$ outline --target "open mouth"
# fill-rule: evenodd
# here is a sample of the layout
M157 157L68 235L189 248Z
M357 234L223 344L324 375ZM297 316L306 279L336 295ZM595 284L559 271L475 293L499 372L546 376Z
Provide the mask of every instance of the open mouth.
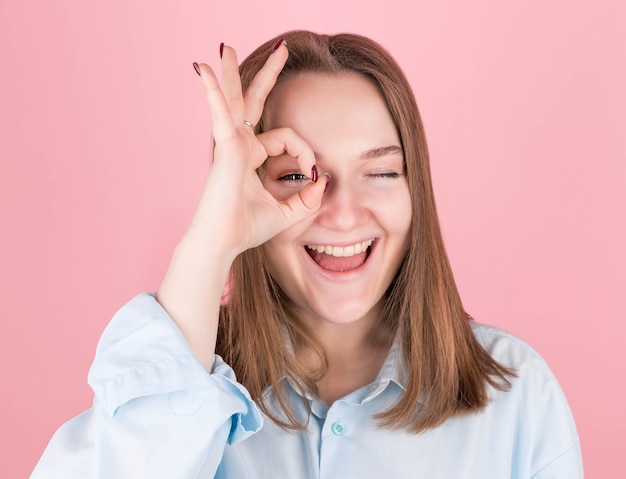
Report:
M323 269L336 272L344 272L353 270L361 266L365 263L371 252L374 238L366 241L346 246L318 245L306 245L306 250L310 257Z

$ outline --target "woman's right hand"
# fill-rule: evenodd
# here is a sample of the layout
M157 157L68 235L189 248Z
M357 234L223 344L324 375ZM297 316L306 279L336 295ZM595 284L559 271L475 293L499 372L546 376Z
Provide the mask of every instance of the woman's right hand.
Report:
M308 144L288 128L273 130L258 136L244 120L256 124L262 116L264 103L287 59L288 52L284 42L271 54L246 91L242 92L236 53L231 47L224 47L222 61L222 83L221 87L212 69L204 63L199 66L212 121L213 138L215 143L212 165L198 206L189 228L176 248L167 272L157 294L157 299L176 323L200 361L210 370L213 361L221 295L232 262L237 255L250 248L260 245L283 230L315 213L320 207L327 179L310 183L286 200L277 200L264 188L256 172L267 158L286 153L297 160L301 172L313 172L315 164L314 154Z
M254 129L243 121L255 124L260 120L266 98L275 84L288 55L287 47L283 44L270 54L264 66L257 74L243 95L235 50L224 46L222 62L223 73L221 88L210 66L203 64L199 66L208 104L210 109L215 143L213 162L200 203L195 214L188 234L210 235L212 247L218 247L226 256L231 258L248 249L262 244L281 231L313 214L320 207L326 179L317 183L310 183L297 193L283 201L276 200L263 186L256 171L268 157L286 153L295 158L301 171L307 176L316 177L314 153L308 144L288 127L274 130L255 136Z

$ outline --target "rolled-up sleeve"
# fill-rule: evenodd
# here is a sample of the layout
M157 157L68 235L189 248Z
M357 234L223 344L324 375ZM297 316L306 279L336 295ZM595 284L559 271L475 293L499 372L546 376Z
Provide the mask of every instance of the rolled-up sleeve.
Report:
M245 388L237 382L233 371L219 356L215 357L213 368L210 374L195 357L174 323L151 295L144 292L133 299L116 314L106 329L98 345L95 359L89 374L89 382L95 393L94 407L66 423L55 433L31 478L109 478L132 477L168 478L212 478L219 464L225 445L235 443L258 431L262 426L261 414Z

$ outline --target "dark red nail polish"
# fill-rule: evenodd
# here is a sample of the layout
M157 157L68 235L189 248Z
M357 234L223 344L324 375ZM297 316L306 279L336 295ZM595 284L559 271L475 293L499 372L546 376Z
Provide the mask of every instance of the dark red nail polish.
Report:
M324 175L328 178L324 189L324 192L325 194L328 189L329 185L330 185L331 177L329 173L325 172Z
M200 68L197 62L193 62L193 66L197 74L201 76L201 73Z
M272 50L272 53L276 51L282 44L286 43L284 39L280 39L274 46Z
M313 165L311 172L311 180L314 184L315 183L318 181L318 170L316 165Z
M220 53L220 58L222 58L223 54L224 47L224 43L222 42L220 45L219 51Z

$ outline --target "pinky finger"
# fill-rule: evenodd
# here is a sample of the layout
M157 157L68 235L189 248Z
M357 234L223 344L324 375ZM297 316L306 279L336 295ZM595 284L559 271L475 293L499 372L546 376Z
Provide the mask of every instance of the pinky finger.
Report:
M204 89L207 102L210 110L212 123L213 136L216 142L230 138L236 134L236 130L229 107L215 74L210 66L206 64L194 64L194 68L200 74Z

